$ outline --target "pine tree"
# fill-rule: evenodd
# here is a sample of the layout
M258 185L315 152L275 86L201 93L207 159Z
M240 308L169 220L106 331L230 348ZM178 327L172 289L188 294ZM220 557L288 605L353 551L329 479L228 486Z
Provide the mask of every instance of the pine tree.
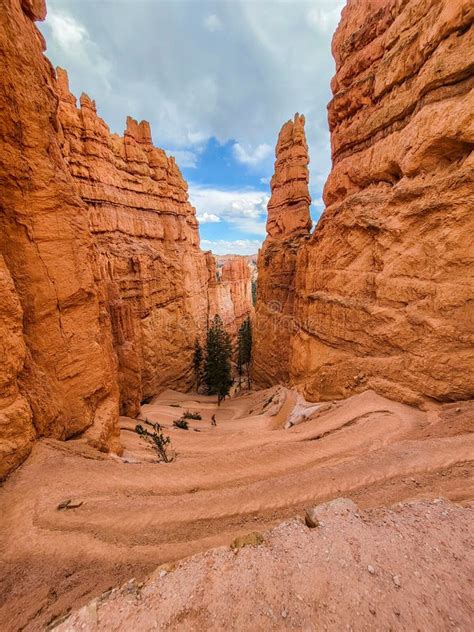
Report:
M203 351L200 343L197 337L194 344L193 367L196 379L196 386L197 390L198 390L202 381L202 375L203 367L202 369L203 361Z
M216 315L208 331L206 345L206 355L204 373L204 379L208 389L209 394L217 394L218 398L218 405L229 394L230 388L233 382L231 371L231 357L232 351L230 338L224 327L220 317Z
M237 367L239 375L239 382L245 366L246 368L248 387L250 390L251 384L250 371L252 355L252 339L253 341L252 324L249 316L243 322L239 330L238 335L237 358Z

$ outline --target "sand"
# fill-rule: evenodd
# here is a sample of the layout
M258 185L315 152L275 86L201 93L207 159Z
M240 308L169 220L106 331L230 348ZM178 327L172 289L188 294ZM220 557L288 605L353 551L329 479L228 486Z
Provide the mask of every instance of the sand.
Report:
M80 439L63 442L41 440L26 463L8 479L0 490L1 519L0 538L2 572L0 582L0 620L3 630L38 630L70 610L78 608L104 592L133 578L141 582L161 564L180 560L213 547L228 546L235 537L254 531L262 532L303 513L305 508L342 496L353 499L362 510L390 506L400 501L443 497L467 506L474 497L473 467L474 457L474 402L466 402L441 406L431 405L425 412L388 400L369 391L343 401L322 405L320 409L308 405L308 419L303 420L304 407L293 392L277 387L225 401L218 410L214 398L166 391L143 409L143 415L164 425L178 456L172 464L156 463L152 449L134 432L136 420L121 418L124 453L122 458L95 453ZM186 410L199 411L204 419L190 422L189 431L173 428L172 422ZM287 429L283 428L297 403L299 424ZM69 498L80 507L58 511L57 505ZM217 427L210 426L211 414L216 414Z

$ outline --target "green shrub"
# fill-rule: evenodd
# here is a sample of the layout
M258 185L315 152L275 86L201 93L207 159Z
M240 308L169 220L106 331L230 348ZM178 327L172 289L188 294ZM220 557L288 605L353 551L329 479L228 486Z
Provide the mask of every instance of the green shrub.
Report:
M157 452L160 459L166 463L169 463L174 460L174 456L169 453L167 449L171 447L171 441L170 437L164 435L159 424L153 424L147 420L144 421L146 423L154 428L154 432L150 432L140 424L137 424L135 429L138 435L149 443L151 443Z
M202 420L202 417L200 413L197 412L193 412L187 411L181 416L185 419L200 420Z
M187 430L189 429L189 425L187 421L183 418L180 418L180 419L173 421L173 425L178 428L182 429Z

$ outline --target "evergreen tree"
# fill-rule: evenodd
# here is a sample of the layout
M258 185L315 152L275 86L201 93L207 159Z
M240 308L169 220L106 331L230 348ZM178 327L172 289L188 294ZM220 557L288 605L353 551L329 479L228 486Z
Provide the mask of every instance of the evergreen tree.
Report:
M193 363L193 367L196 379L197 390L198 390L202 381L203 350L200 343L198 338L196 337L194 345Z
M206 345L206 355L204 373L204 379L208 389L208 394L217 394L218 398L218 405L229 394L230 388L233 383L231 369L231 357L232 351L230 338L224 327L220 317L216 315L208 331Z
M253 339L252 324L249 316L243 322L239 330L238 335L237 358L237 367L239 375L239 383L245 367L246 368L248 387L250 390L251 384L250 371L252 355L252 343Z

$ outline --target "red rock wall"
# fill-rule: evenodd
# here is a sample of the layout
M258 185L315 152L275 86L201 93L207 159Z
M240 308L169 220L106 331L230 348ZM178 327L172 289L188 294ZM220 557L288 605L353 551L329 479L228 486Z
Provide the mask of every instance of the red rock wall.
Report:
M215 257L210 251L206 253L208 270L208 317L211 321L216 314L220 315L226 329L235 342L240 325L249 315L252 319L254 314L251 289L251 271L246 256L228 255Z
M186 389L193 384L192 355L195 336L204 337L208 319L218 312L234 327L245 311L247 275L248 270L231 268L230 276L215 290L209 285L210 267L216 270L213 257L201 251L195 211L188 202L187 187L175 162L152 144L149 124L128 119L124 137L112 134L97 113L93 100L82 94L79 108L69 90L65 71L55 72L43 54L45 42L31 20L45 17L45 4L39 0L0 0L0 337L0 478L4 477L27 456L36 437L46 436L64 439L85 432L90 443L99 449L120 451L117 414L136 415L141 400L167 387Z
M257 297L254 339L253 372L255 383L262 386L288 382L290 378L290 346L294 325L295 277L298 250L307 239L311 226L309 208L311 201L308 186L309 177L308 166L309 162L308 151L304 130L305 118L296 114L293 121L288 121L281 129L276 147L275 172L271 181L272 194L268 204L267 237L259 252L257 266L258 270Z
M87 210L77 194L60 150L58 139L57 101L52 67L43 55L44 42L32 19L45 17L44 2L32 0L1 0L0 23L0 253L3 257L2 272L2 326L9 337L1 363L6 369L7 379L0 379L2 394L0 402L0 438L3 475L20 462L28 452L33 434L64 438L89 429L91 441L99 448L117 447L115 442L118 401L115 360L108 331L102 324L109 319L94 284L92 243L87 223ZM18 407L18 414L11 414L11 406ZM18 331L22 321L23 335Z
M470 0L349 0L332 44L337 70L332 86L335 95L329 106L333 167L323 194L327 207L310 240L298 251L294 313L298 320L298 330L291 340L290 379L312 400L342 397L370 387L391 398L418 404L426 398L445 401L474 397L474 252L472 247L474 195L473 190L474 100L473 96L474 8Z
M124 137L111 133L96 111L95 103L85 94L81 96L79 109L69 89L65 70L57 69L60 94L59 116L63 134L62 149L80 194L87 205L89 223L98 259L97 280L111 307L115 346L118 354L121 389L121 409L124 414L136 415L141 399L155 394L167 387L186 389L193 384L191 362L194 339L205 330L207 312L207 270L205 257L199 246L198 225L194 209L188 201L187 186L173 158L167 157L164 151L153 146L149 124L143 120L140 124L128 117Z

